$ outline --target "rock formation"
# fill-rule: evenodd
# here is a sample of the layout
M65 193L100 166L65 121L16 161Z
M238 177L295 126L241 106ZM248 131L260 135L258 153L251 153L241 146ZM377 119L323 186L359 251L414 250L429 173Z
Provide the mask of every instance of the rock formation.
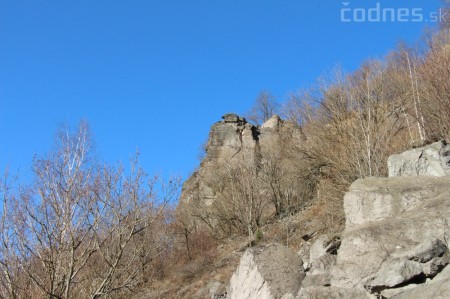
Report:
M257 144L259 137L259 132L257 128L249 123L243 118L235 114L225 114L222 118L223 120L214 124L211 128L205 150L206 154L201 163L200 167L185 181L180 199L180 205L185 205L197 200L201 201L207 205L212 204L216 197L215 191L212 187L216 184L214 181L215 174L219 165L245 155L246 159L254 159L257 148Z
M265 292L264 298L353 298L391 298L395 299L408 298L450 298L450 177L447 172L449 151L446 142L439 142L426 147L406 152L389 158L390 175L399 177L381 178L370 178L356 181L344 197L344 207L346 218L346 227L341 236L319 236L310 248L309 253L301 263L306 273L298 293L292 293L293 286L284 289L276 294ZM244 298L259 298L256 291L246 292L246 287L241 281L245 281L250 290L254 290L258 285L264 288L264 279L254 274L245 276L242 271L249 268L257 274L265 267L264 263L249 262L254 254L254 249L249 249L245 254L238 269L230 283L230 289ZM281 276L292 271L273 268ZM293 259L288 254L284 257L278 253L277 260ZM274 280L269 286L276 288ZM277 273L271 273L272 277L277 277ZM304 255L304 250L298 252Z
M248 123L246 119L235 114L230 113L222 116L223 120L216 123L211 127L206 147L206 154L200 166L184 184L180 200L182 204L188 203L193 200L198 200L210 205L216 199L217 195L213 187L217 184L214 180L217 169L234 161L253 161L253 163L258 163L258 159L264 154L282 145L282 138L302 138L302 133L300 128L293 125L289 122L281 120L279 116L275 115L266 122L260 127Z
M449 263L448 242L450 230L450 176L440 178L426 177L373 178L358 181L354 183L344 199L344 206L347 219L346 228L342 236L342 243L338 252L336 267L333 268L331 285L336 287L365 289L373 293L379 293L383 296L383 291L413 283L420 284L435 276Z

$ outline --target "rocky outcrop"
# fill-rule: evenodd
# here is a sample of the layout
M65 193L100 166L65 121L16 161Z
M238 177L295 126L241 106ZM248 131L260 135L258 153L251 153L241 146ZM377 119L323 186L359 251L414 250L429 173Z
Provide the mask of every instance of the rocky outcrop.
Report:
M355 182L343 200L347 221L346 228L342 236L342 243L338 253L336 266L332 271L332 285L340 287L365 289L373 293L378 293L386 289L394 288L410 283L422 283L438 274L448 263L448 242L450 230L450 177L422 177L408 178L404 177L385 179L367 179Z
M295 295L292 291L292 287L279 293L289 293L286 298L388 298L401 299L450 298L450 176L442 173L447 163L444 158L448 157L447 144L442 142L415 151L422 152L417 157L410 152L390 158L390 166L400 177L382 178L371 178L355 181L343 199L346 218L346 227L340 237L324 235L316 238L314 243L307 246L309 253L301 249L298 254L304 257L305 276L302 281L300 291ZM400 157L416 157L416 162L407 158ZM246 298L261 298L249 294ZM439 161L439 169L434 162ZM268 295L263 298L275 298Z
M283 145L283 139L302 138L302 134L301 129L288 122L281 120L279 116L275 115L266 122L260 127L248 123L246 119L235 114L231 113L222 116L223 120L216 123L211 127L207 144L205 148L206 154L202 161L200 166L184 184L180 200L180 204L186 204L193 200L201 201L207 204L211 204L217 197L216 189L217 183L217 175L218 169L233 162L245 161L257 164L261 156L270 151L275 151Z
M208 142L206 148L207 155L205 157L203 163L208 163L213 162L218 159L230 160L242 151L248 151L247 154L253 154L252 152L255 148L258 139L259 133L256 127L246 122L245 118L243 118L235 114L225 114L222 121L214 124L211 129Z
M298 292L301 283L305 275L302 266L302 262L296 254L283 245L277 244L268 245L257 247L247 249L241 259L240 264L230 281L228 298L235 299L245 299L256 298L265 299L288 298L289 294L292 296Z
M413 149L397 155L393 155L389 157L388 162L389 177L400 176L441 176L450 175L450 145L445 141L441 141L419 148Z
M250 124L243 117L230 113L222 116L223 120L214 124L211 128L208 140L205 148L206 154L201 163L200 167L185 181L180 199L180 207L193 201L200 201L208 205L212 204L217 196L215 188L217 184L215 180L218 167L231 161L240 159L253 160L259 151L259 147L258 142L260 133L257 127Z

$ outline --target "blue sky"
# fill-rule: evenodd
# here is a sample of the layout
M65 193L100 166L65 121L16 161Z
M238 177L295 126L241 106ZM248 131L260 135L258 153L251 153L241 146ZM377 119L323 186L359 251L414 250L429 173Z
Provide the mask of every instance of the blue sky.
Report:
M164 0L111 0L43 1L0 0L0 170L8 166L26 178L30 176L31 161L34 154L41 155L51 149L56 129L62 123L77 124L82 118L89 122L100 158L109 162L127 161L139 147L143 167L149 172L187 176L199 163L197 158L201 144L206 140L211 125L227 112L245 113L261 90L269 90L281 100L289 93L311 84L320 76L338 64L350 72L366 59L380 57L402 40L411 43L419 40L425 27L435 25L428 21L428 14L438 10L440 2L436 0L419 1L415 0L367 0L349 1L345 6L341 1L261 0L242 1L230 0L186 1ZM358 9L375 8L378 1L380 8L418 8L425 16L420 22L341 22L341 9L350 7L349 18Z

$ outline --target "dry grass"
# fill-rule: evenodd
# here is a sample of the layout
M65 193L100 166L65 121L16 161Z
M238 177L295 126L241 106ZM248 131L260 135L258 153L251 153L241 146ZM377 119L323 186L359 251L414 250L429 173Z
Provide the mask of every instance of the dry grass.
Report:
M164 279L152 282L140 292L133 297L133 299L181 298L210 298L209 291L206 287L209 283L216 282L227 285L239 262L241 254L238 250L246 240L245 238L236 237L225 240L219 245L215 245L197 256L191 260L187 260L183 254L176 256L176 254L167 267Z

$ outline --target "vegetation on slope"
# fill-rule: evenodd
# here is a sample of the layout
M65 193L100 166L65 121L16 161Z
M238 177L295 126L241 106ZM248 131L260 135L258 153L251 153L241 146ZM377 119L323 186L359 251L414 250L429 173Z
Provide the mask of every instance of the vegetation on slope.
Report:
M175 179L165 182L146 174L139 166L138 159L132 161L131 170L127 172L121 166L100 165L90 151L90 140L86 125L82 123L74 134L64 129L58 134L56 150L46 157L36 158L34 165L34 183L30 186L18 186L15 179L6 173L1 180L0 191L3 206L0 221L0 298L120 298L147 289L173 289L176 283L180 288L206 276L215 269L228 269L221 279L226 280L235 259L225 254L243 242L237 235L253 237L252 242L282 234L288 245L293 228L281 218L296 214L299 227L306 219L319 221L331 230L342 224L342 194L355 179L373 176L386 176L386 157L407 148L450 137L450 25L444 22L439 30L427 36L420 51L401 46L381 60L368 61L350 75L337 70L326 79L320 79L313 88L293 94L278 108L269 92L262 93L249 117L259 124L277 110L291 123L301 128L304 138L286 140L282 152L262 157L257 166L242 163L224 172L218 179L224 192L222 210L216 210L218 216L223 215L215 229L203 229L191 211L178 211L177 216L169 204L179 193L179 180ZM251 202L251 209L258 207L259 214L241 215L247 208L231 204L233 200L241 205ZM290 192L293 184L306 192L293 201ZM235 238L225 243L233 248L219 249L224 237ZM311 206L306 211L299 213L307 204ZM165 297L176 296L174 290ZM268 205L273 209L260 209Z

